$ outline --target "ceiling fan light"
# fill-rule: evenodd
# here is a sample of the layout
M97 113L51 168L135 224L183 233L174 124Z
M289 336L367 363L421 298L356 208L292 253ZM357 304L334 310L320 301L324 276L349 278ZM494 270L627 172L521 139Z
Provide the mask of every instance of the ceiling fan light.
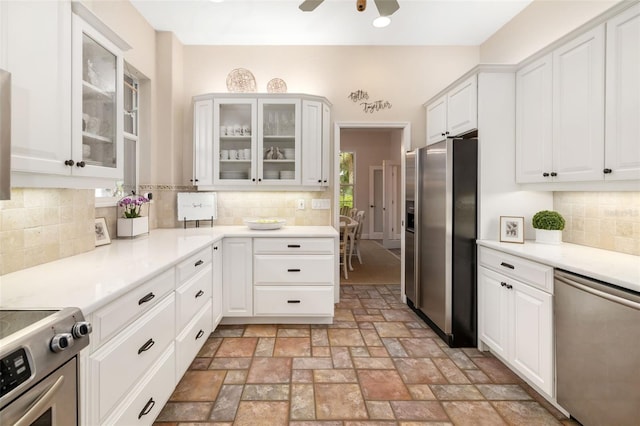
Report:
M380 16L373 20L373 26L377 28L383 28L387 26L391 23L391 21L390 17L386 16Z

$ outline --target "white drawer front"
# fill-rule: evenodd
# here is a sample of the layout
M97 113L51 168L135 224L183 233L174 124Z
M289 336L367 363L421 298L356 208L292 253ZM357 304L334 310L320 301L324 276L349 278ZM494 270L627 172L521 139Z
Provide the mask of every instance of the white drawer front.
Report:
M208 247L191 256L186 260L176 266L177 271L178 285L182 284L198 272L203 269L212 262L212 250L210 245Z
M334 254L334 248L335 240L331 238L254 238L254 254L329 254Z
M257 316L263 315L282 316L333 316L334 310L333 286L306 286L302 287L284 286L262 286L255 288L254 313Z
M176 290L176 305L177 309L176 322L176 330L180 331L207 302L211 298L212 286L212 264L207 265L186 283Z
M175 288L175 270L172 268L151 279L103 308L95 312L92 316L93 331L91 335L91 342L92 348L97 348L126 325L158 303L167 294Z
M170 294L150 311L129 327L122 333L89 357L90 363L91 381L95 380L96 391L99 396L97 403L98 407L99 418L103 419L115 405L144 374L160 355L173 341L175 334L175 296Z
M114 413L104 424L113 425L130 425L143 426L152 425L154 421L169 398L176 385L175 368L175 346L171 344L141 382L125 400L122 405L118 407Z
M186 328L176 339L176 377L178 381L187 369L211 333L212 317L211 301L208 301L201 311L199 311L193 320Z
M545 265L495 250L484 247L479 247L479 263L481 265L511 277L515 278L549 293L553 293L553 268L549 266Z
M332 285L334 280L335 271L334 256L330 255L301 255L297 256L277 255L254 255L254 284L259 285L282 284L301 284Z

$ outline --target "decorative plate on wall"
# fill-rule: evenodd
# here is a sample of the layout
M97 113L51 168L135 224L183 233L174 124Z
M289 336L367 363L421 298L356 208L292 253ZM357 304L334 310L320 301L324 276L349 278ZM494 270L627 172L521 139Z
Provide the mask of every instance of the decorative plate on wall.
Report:
M279 78L273 78L268 82L267 87L267 92L270 93L286 93L287 91L287 86L284 80L283 80Z
M256 84L254 76L249 70L242 68L238 68L231 71L228 75L226 80L226 84L229 92L236 93L249 93L256 92Z

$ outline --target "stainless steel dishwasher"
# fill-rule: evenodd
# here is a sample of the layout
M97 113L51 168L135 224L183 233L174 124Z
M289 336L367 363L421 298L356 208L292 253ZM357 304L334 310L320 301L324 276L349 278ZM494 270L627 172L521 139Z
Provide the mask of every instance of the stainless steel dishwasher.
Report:
M637 425L640 420L640 294L562 271L556 271L554 297L556 353L557 399L560 405L585 426L598 425Z

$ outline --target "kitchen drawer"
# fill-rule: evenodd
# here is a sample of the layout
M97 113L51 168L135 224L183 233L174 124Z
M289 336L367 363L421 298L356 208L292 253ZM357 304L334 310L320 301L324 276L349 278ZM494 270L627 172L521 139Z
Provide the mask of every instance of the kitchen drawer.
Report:
M516 279L547 292L553 294L553 268L548 266L519 257L510 255L499 251L483 247L479 247L479 264L493 270Z
M152 425L154 421L169 398L173 391L176 385L175 366L175 347L172 343L156 363L145 376L139 384L125 400L104 423L107 425L134 425L139 426Z
M175 297L172 293L124 331L99 350L89 356L91 380L97 382L94 388L97 392L95 403L100 422L130 389L145 373L167 347L172 343L175 336Z
M334 312L334 307L333 286L262 286L254 288L254 315L259 316L333 316Z
M208 264L194 276L184 284L176 290L176 329L179 333L184 327L193 317L207 302L211 298L212 288L212 265Z
M207 340L212 331L212 307L210 299L206 304L195 316L185 329L176 339L176 377L178 381L187 369L203 345Z
M254 254L326 254L333 255L334 251L335 240L331 238L254 238Z
M301 284L332 285L334 281L335 269L334 255L300 255L296 256L286 255L254 255L254 285L260 285L283 284Z
M178 264L176 268L177 272L178 286L183 283L212 262L212 251L211 246L206 247L206 248L191 256L186 260Z
M94 351L118 331L155 305L167 294L175 289L175 269L171 268L134 289L118 299L104 307L96 311L92 316L93 331L91 335L91 344Z

